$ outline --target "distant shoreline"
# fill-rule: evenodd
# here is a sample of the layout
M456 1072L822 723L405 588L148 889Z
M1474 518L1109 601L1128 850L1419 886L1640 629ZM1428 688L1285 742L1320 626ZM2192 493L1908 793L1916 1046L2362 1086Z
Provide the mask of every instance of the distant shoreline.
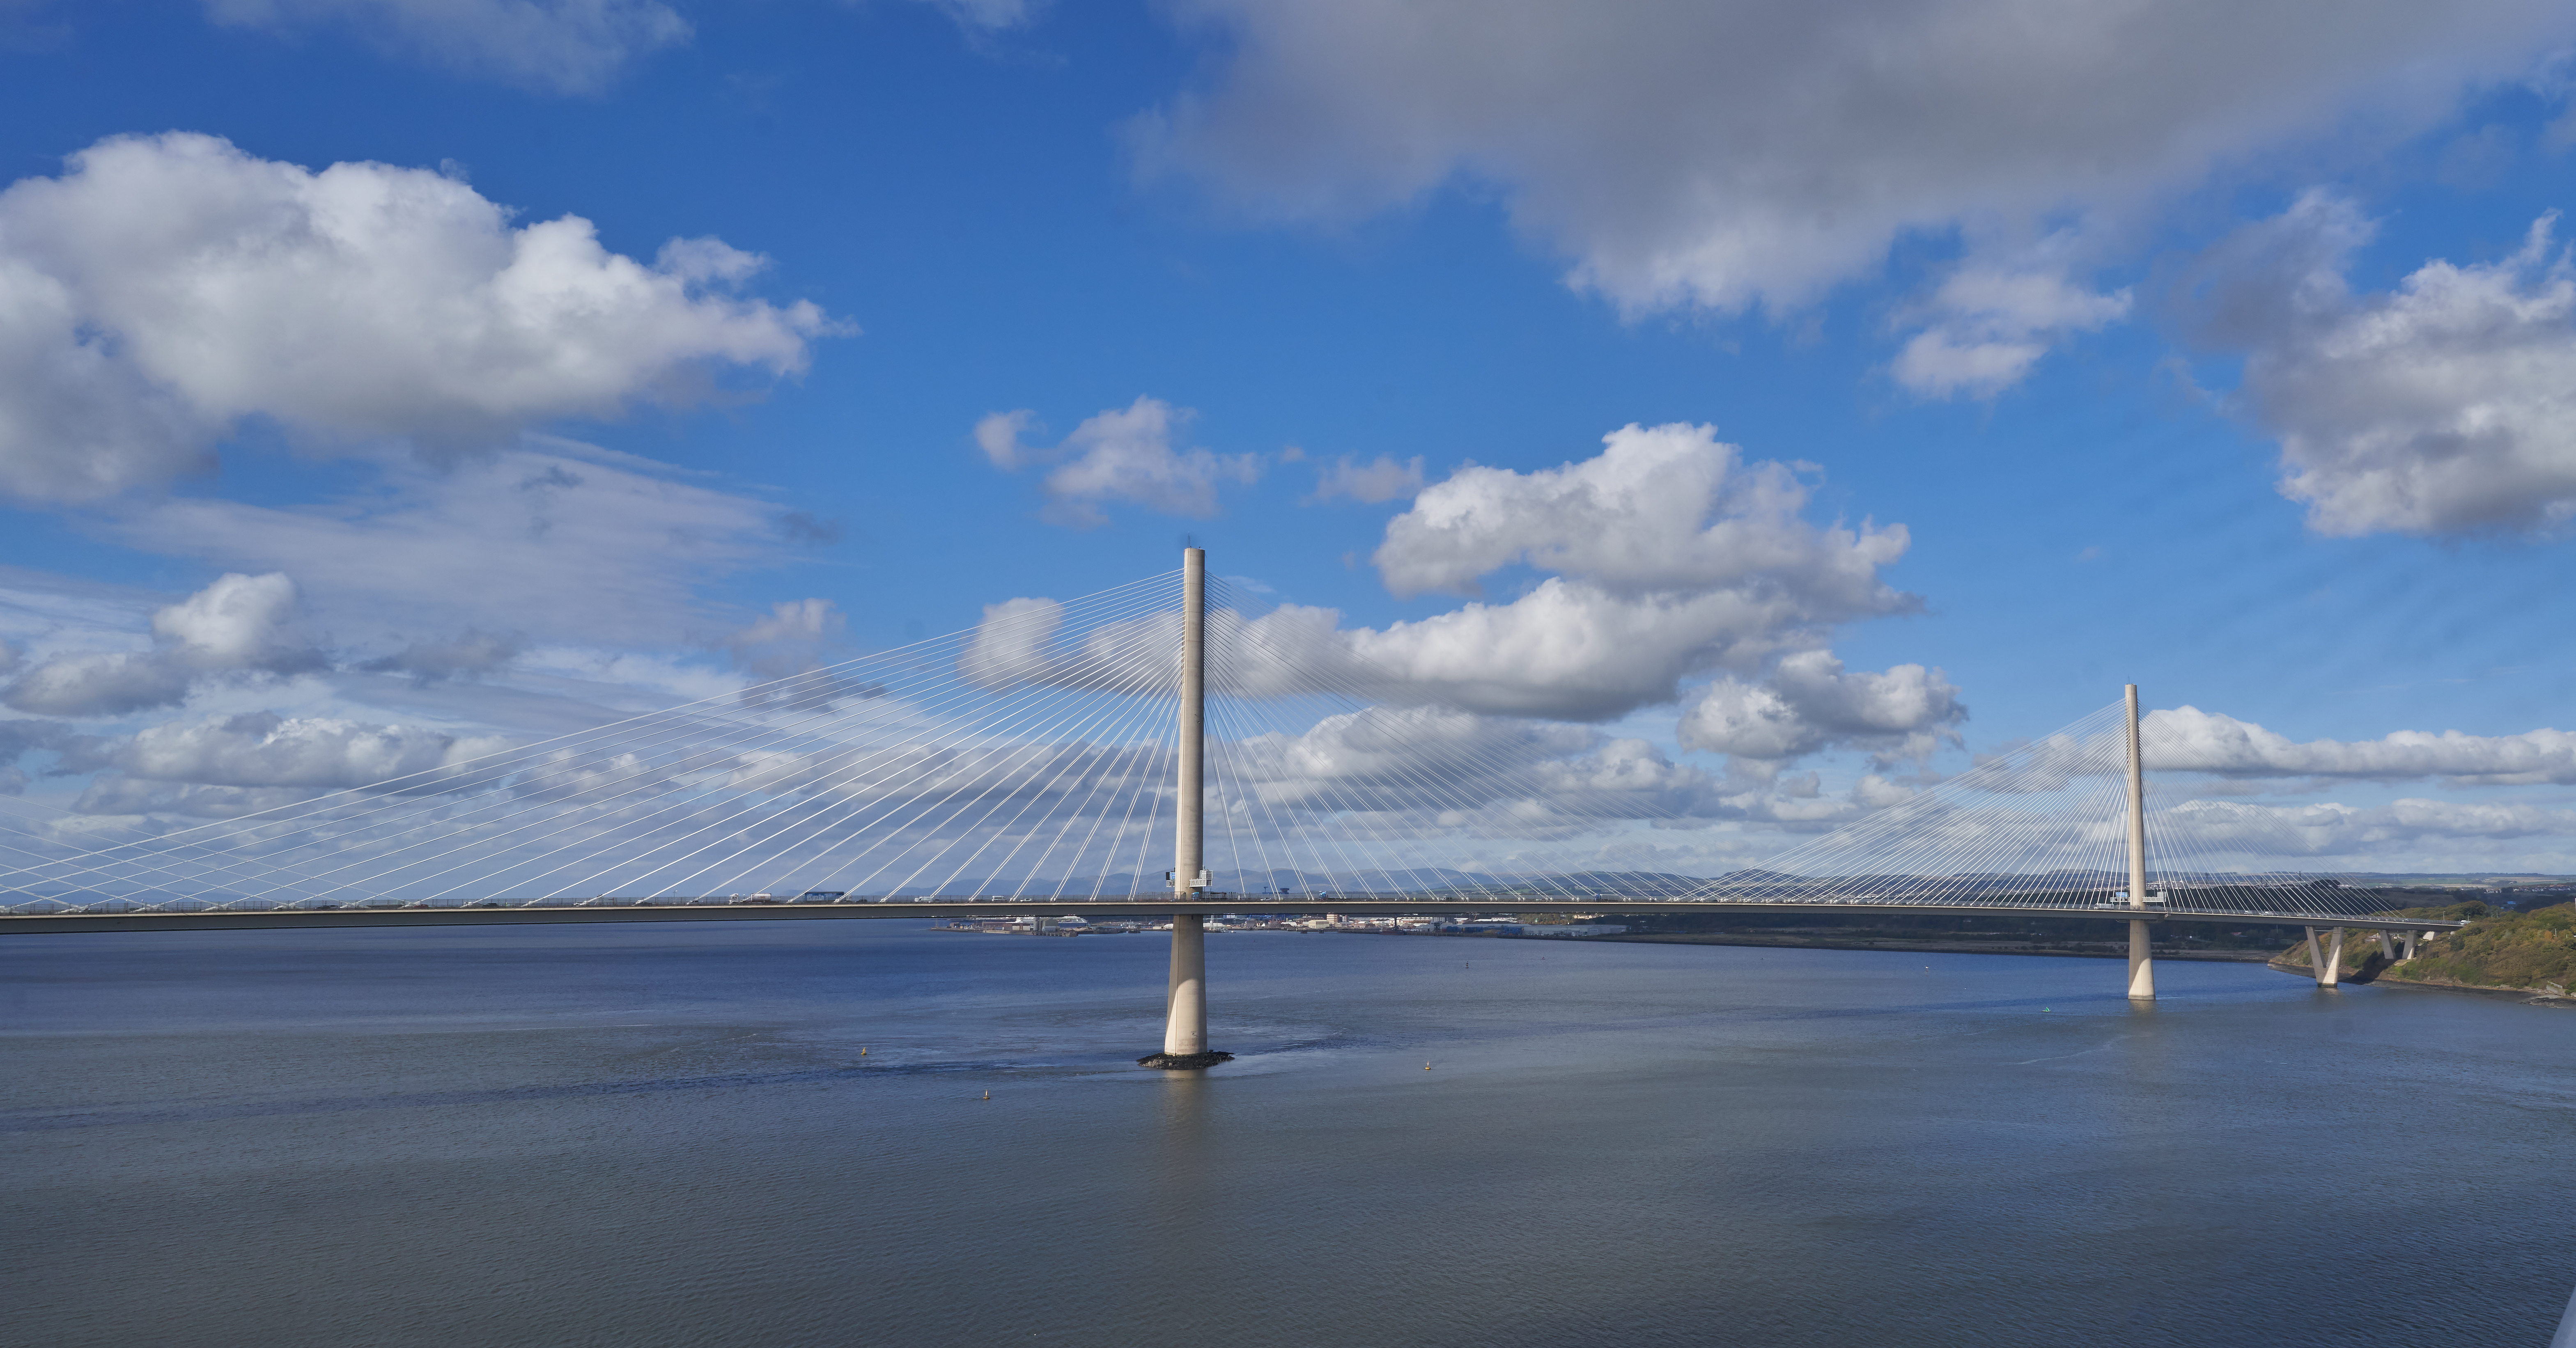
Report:
M2527 1003L2576 1009L2576 998L2553 997L2532 988L2472 984L2404 978L2382 973L2364 980L2348 978L2344 981L2374 986L2383 985L2511 999ZM2313 971L2302 965L2286 964L2276 957L2266 963L2272 970L2306 979L2314 979Z

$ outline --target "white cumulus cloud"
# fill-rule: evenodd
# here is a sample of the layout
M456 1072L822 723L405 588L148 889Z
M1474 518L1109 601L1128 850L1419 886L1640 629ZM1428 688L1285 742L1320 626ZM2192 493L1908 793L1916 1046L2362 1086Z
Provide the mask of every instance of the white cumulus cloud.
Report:
M733 370L785 377L805 368L808 339L836 329L808 302L780 308L726 291L759 261L713 240L674 241L651 266L602 249L589 221L572 216L512 228L507 209L436 173L372 163L339 163L319 172L254 157L213 136L176 133L107 139L74 156L62 177L22 179L0 194L0 490L33 500L87 501L197 470L217 443L246 417L266 417L317 448L404 439L438 454L485 447L552 419L612 416L641 401L690 402Z
M276 573L255 576L230 573L178 604L159 609L151 618L154 648L147 652L79 652L63 654L27 669L0 691L0 701L25 712L78 717L116 716L184 702L201 675L293 676L326 668L330 660L300 630L300 593L290 577Z
M2536 221L2519 251L2489 264L2427 262L2386 293L2356 294L2345 279L2351 255L2374 231L2355 206L2330 195L2310 194L2281 216L2246 228L2199 260L2188 304L2206 339L2246 352L2241 400L2282 445L2282 493L2307 505L2312 528L2333 535L2543 530L2576 517L2576 274L2553 236L2554 214Z
M1125 409L1107 409L1083 421L1059 446L1044 448L1022 444L1022 438L1034 424L1034 414L1026 410L989 414L976 425L973 438L990 461L1007 471L1033 465L1054 464L1041 485L1050 502L1042 516L1056 523L1089 529L1108 522L1102 504L1125 500L1162 513L1205 518L1219 513L1218 488L1227 481L1248 484L1258 479L1261 464L1257 454L1219 455L1203 448L1174 449L1172 436L1194 414L1149 396L1141 396Z
M2254 857L2289 857L2370 854L2459 841L2492 841L2576 835L2576 811L2525 803L2441 801L2409 798L2372 808L2330 803L2302 806L2268 806L2235 801L2190 801L2158 815L2156 826L2204 851Z
M292 674L322 668L328 659L298 631L299 589L285 573L255 575L227 574L179 604L162 609L152 617L152 632L179 658L198 668Z
M2149 768L2245 778L2288 777L2343 778L2389 781L2435 777L2453 785L2576 784L2576 734L2547 728L2502 737L2400 730L2377 740L2347 742L2328 739L2299 742L2251 722L2187 706L2155 711L2142 718L2141 737Z
M1830 748L1851 746L1872 752L1882 768L1903 760L1921 761L1944 742L1959 743L1956 727L1969 716L1958 690L1941 671L1916 664L1900 664L1883 673L1849 672L1829 651L1813 650L1785 655L1770 678L1754 682L1721 676L1689 707L1678 726L1681 743L1759 764L1779 764Z
M264 712L147 727L114 754L113 764L133 778L224 787L338 789L364 786L419 774L430 775L416 786L490 785L488 779L449 772L470 760L511 748L509 740L490 736L462 736L415 727L361 723L335 718L286 717Z
M1709 427L1676 425L1614 431L1596 458L1532 473L1471 466L1426 489L1388 527L1375 564L1397 594L1471 590L1498 570L1523 565L1552 573L1507 602L1480 602L1378 628L1342 628L1338 611L1287 603L1251 619L1229 609L1210 616L1217 685L1251 697L1326 691L1402 705L1439 704L1482 714L1598 721L1680 697L1683 679L1721 669L1756 670L1775 654L1817 646L1836 623L1913 611L1919 601L1878 578L1908 545L1904 527L1817 525L1802 518L1809 494L1786 465L1746 462ZM1110 688L1168 673L1166 633L1170 614L1108 626L1059 642L1060 605L1026 598L990 608L960 672L986 687L1033 680Z
M1852 616L1905 606L1902 598L1877 580L1876 570L1902 554L1909 541L1904 525L1853 530L1813 526L1801 516L1810 495L1789 464L1744 461L1739 447L1718 441L1713 426L1673 424L1647 428L1632 424L1603 437L1604 452L1590 459L1529 473L1470 465L1420 493L1411 509L1390 522L1373 560L1389 588L1401 596L1436 590L1473 594L1481 577L1519 562L1618 595L1682 594L1727 589L1792 590L1803 604Z
M2535 70L2576 31L2576 13L2554 0L2467 0L2434 7L2402 0L2301 0L2252 8L2209 0L2073 0L2038 11L2018 0L1820 4L1765 0L1189 0L1179 11L1222 44L1206 81L1142 119L1134 130L1146 172L1189 172L1249 210L1295 219L1344 219L1397 206L1461 178L1498 187L1516 225L1573 258L1571 279L1629 309L1802 305L1831 285L1872 272L1906 234L1967 236L1970 248L2034 237L2062 219L2126 221L2221 171L2356 125L2387 138L2437 126L2470 91ZM2012 353L1992 350L1967 388L2001 377Z
M46 661L23 673L0 692L0 700L17 709L42 714L80 717L113 716L181 703L192 689L192 673L160 652L73 653Z
M2044 269L2010 270L1986 264L1961 268L1944 281L1929 306L1933 324L1906 342L1891 371L1898 382L1919 394L1945 398L1963 394L1987 398L2020 381L2062 334L2096 330L2127 315L2132 304L2131 292L2095 293L2074 285L2062 274Z

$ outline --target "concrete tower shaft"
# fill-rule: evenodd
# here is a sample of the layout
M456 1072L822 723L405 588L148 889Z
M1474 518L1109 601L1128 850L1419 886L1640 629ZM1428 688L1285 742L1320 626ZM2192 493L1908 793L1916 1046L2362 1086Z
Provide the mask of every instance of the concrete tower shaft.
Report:
M2147 908L2143 770L2139 720L2139 697L2137 684L2125 685L2125 728L2127 784L2128 905L2142 911ZM2152 1000L2155 996L2149 922L2133 919L2129 924L2128 966L2129 970L2128 997L2138 1000Z
M1184 550L1179 712L1176 737L1177 791L1173 895L1187 901L1204 888L1204 688L1205 550L1193 547ZM1166 1035L1163 1050L1139 1060L1142 1065L1184 1070L1205 1068L1232 1056L1207 1049L1204 917L1196 912L1174 914L1167 993Z

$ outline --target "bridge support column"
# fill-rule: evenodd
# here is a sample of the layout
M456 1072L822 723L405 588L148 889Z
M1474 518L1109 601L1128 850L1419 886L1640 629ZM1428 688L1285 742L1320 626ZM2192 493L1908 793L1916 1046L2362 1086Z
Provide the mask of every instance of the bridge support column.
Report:
M2312 970L2319 987L2338 987L2340 966L2345 942L2345 928L2333 927L2327 948L2321 951L2316 927L2307 927L2305 931Z
M2417 957L2420 933L2414 932L2406 932L2403 938L2403 958L2410 961Z
M2387 931L2382 930L2376 933L2382 956L2390 961L2395 962L2397 955L2391 937Z
M2126 685L2126 747L2128 786L2128 899L2130 908L2142 911L2146 906L2146 879L2143 772L2139 733L2139 701L2137 685ZM2155 996L2149 922L2133 918L2129 924L2128 967L2128 995L2131 999L2152 1000Z
M1180 706L1176 738L1177 773L1174 898L1186 901L1198 897L1205 885L1203 807L1205 550L1189 547L1184 551ZM1173 916L1164 1049L1139 1059L1139 1065L1174 1070L1199 1070L1230 1059L1231 1053L1209 1051L1206 1044L1204 918L1200 913L1177 913Z

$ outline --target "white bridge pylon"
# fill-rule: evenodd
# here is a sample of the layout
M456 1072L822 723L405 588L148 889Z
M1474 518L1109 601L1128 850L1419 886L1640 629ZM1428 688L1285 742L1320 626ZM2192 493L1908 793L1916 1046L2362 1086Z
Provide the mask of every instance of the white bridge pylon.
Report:
M1642 862L1681 842L1758 857L1759 834L1711 776L1646 744L1577 725L1468 711L1375 664L1326 611L1276 605L1207 572L1195 548L1180 569L1072 600L1016 599L989 607L976 627L692 702L436 763L349 789L287 792L229 819L172 813L34 818L23 801L0 842L0 932L188 927L913 915L957 910L1175 915L1165 1056L1206 1054L1200 916L1212 912L1807 911L2081 915L2131 923L2133 995L2152 996L2151 920L2434 930L2451 924L2373 920L2370 893L2265 860L2298 857L2301 843L2267 813L2156 781L2157 729L2129 696L2053 734L1994 751L1947 779L1880 782L1870 800L1818 801L1811 834L1755 865L1665 870Z

